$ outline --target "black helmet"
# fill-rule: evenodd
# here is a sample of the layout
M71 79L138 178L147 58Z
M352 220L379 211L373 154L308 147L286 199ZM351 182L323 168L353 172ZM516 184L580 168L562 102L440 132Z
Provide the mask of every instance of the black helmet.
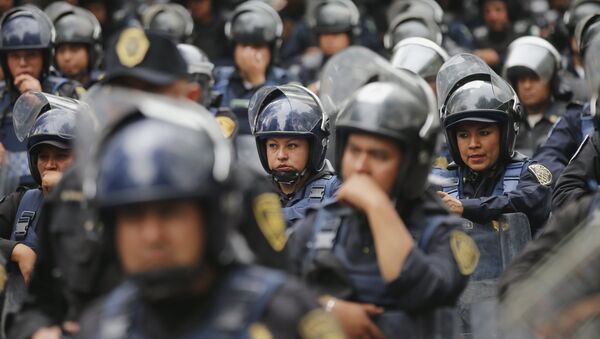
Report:
M439 45L442 44L443 37L440 25L428 17L420 14L408 12L398 15L390 24L387 32L384 37L384 46L390 50L398 43L404 39L414 37L419 37L428 39Z
M56 17L53 21L56 31L55 45L58 46L62 44L83 44L87 46L89 58L88 67L88 71L96 69L100 66L102 59L102 46L101 42L102 36L102 30L100 24L94 15L88 10L78 7L71 6L70 10L65 8L62 12L58 13Z
M596 0L575 0L570 3L568 10L565 13L563 19L565 24L569 30L570 34L574 34L576 26L583 18L591 14L600 13L600 1Z
M461 159L456 140L455 125L463 121L473 121L494 122L499 124L501 136L500 145L500 161L504 162L510 160L514 154L514 147L519 128L519 122L523 119L520 104L516 94L510 85L490 68L485 62L475 55L463 53L452 57L441 67L437 78L438 102L440 106L440 116L453 159L461 166L465 165Z
M214 83L214 78L212 73L215 65L211 62L206 54L196 46L188 44L178 44L177 47L179 51L185 60L187 65L188 75L194 81L201 85L203 93L201 104L205 107L209 107L211 103L211 90Z
M335 33L349 33L352 39L360 36L360 14L355 4L349 0L318 0L311 4L308 9L307 22L311 30L316 34Z
M583 18L577 23L574 36L575 36L578 52L582 59L584 58L586 48L587 48L593 38L599 34L600 30L600 11L597 13L591 14Z
M145 29L150 30L167 33L179 42L186 43L190 41L193 33L194 25L193 19L189 11L184 7L179 4L173 3L160 3L149 6L143 11L142 18Z
M561 58L560 54L552 44L542 38L530 36L531 37L522 37L515 40L509 45L507 54L503 69L503 76L511 82L514 87L518 78L523 72L529 73L533 72L541 79L553 85L555 83L557 74L561 66Z
M236 43L259 45L268 44L271 48L272 58L274 60L281 45L283 32L283 23L278 13L271 7L263 2L256 0L252 0L243 3L236 7L230 18L225 25L225 35L231 42Z
M262 166L268 173L272 174L275 180L279 181L276 173L269 168L266 153L266 138L280 136L295 136L307 138L309 142L309 157L305 171L315 173L323 169L329 134L328 116L323 109L319 99L307 88L297 85L284 85L282 86L271 86L261 88L251 99L248 111L252 134L256 137L256 144ZM298 173L297 180L304 172Z
M391 59L391 64L396 68L408 70L420 76L426 80L433 79L435 82L435 78L441 66L449 57L444 49L432 41L424 38L416 37L404 39L395 46L393 55Z
M13 8L5 13L0 20L0 61L6 80L7 86L12 86L12 76L8 67L7 58L7 52L12 51L29 49L42 51L44 62L41 77L44 78L48 75L52 58L52 54L55 37L55 31L52 23L45 13L36 7L28 5Z
M440 126L433 93L425 81L418 76L408 71L401 71L404 76L405 84L401 85L396 82L376 82L365 85L353 94L348 103L339 114L336 121L336 168L340 174L343 153L349 136L352 132L362 132L392 139L398 143L403 152L403 159L397 175L393 197L404 200L412 200L419 197L425 191L428 176L436 149Z

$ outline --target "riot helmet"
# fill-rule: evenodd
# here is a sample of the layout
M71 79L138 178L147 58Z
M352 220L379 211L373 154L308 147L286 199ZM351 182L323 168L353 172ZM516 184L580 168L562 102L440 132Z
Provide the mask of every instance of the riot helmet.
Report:
M87 47L88 55L88 72L99 67L102 61L102 56L103 50L101 42L102 36L102 30L100 24L94 15L88 10L78 7L73 6L69 9L66 9L59 13L53 21L56 31L55 45L58 47L62 44L82 44Z
M260 160L263 167L273 178L277 182L288 184L294 183L307 172L313 174L321 170L324 166L329 134L329 121L318 97L306 88L298 85L285 85L281 86L270 86L261 88L251 99L248 112L252 133L255 137ZM266 140L271 137L297 137L309 139L309 153L306 168L298 173L282 173L269 168L266 152Z
M586 49L594 37L597 36L600 31L600 11L597 13L591 14L581 19L579 23L577 23L575 30L575 36L578 52L582 59L584 58Z
M187 44L178 44L177 47L187 64L188 75L191 81L197 82L202 88L202 100L201 104L205 107L209 107L211 103L211 90L214 83L213 73L214 64L211 62L206 54L196 46Z
M461 158L456 139L456 125L461 122L466 121L493 122L499 124L500 134L500 153L499 162L507 162L513 157L516 138L519 131L519 123L523 118L519 100L515 92L509 84L492 70L485 62L475 55L464 53L452 57L442 66L437 77L438 100L442 125L445 131L451 154L456 163L461 166L466 166Z
M582 19L588 15L596 13L600 13L600 1L596 0L575 0L571 1L568 9L565 13L563 19L565 24L569 30L570 34L574 34L576 26Z
M4 14L0 20L0 63L2 67L6 81L7 86L12 87L13 77L8 67L7 55L9 51L26 50L41 50L43 58L43 66L40 80L42 80L49 74L52 57L53 47L55 36L55 31L52 23L46 14L38 8L33 6L26 5L13 8Z
M403 153L401 163L396 178L393 197L402 200L412 200L417 198L425 191L427 184L427 180L436 151L440 125L435 103L435 98L429 86L419 76L404 70L404 86L397 82L373 82L362 87L354 93L347 104L338 115L336 122L336 168L340 174L343 154L350 134L354 132L370 134L391 139L398 144Z
M600 112L599 102L598 98L600 93L600 73L598 72L600 65L600 37L597 36L591 40L585 54L585 65L586 79L590 93L591 110L596 128L597 130L600 125L600 116L598 112Z
M410 71L420 76L427 81L431 81L435 82L435 78L442 65L449 57L444 49L430 40L418 37L404 39L395 46L393 55L391 59L391 63L393 67Z
M53 22L61 15L65 12L71 11L74 6L68 2L66 1L58 1L50 3L48 6L45 7L44 12L50 19Z
M419 37L428 39L439 45L442 44L443 37L440 25L428 17L419 14L411 13L404 13L399 15L390 23L389 28L384 37L384 46L390 50L398 43L404 39L414 37Z
M440 25L443 23L444 10L442 8L435 0L395 0L390 6L388 10L388 22L393 21L395 17L401 14L408 14L406 13L414 14L418 16L428 18Z
M194 21L189 11L184 7L175 3L158 3L145 8L142 15L142 19L145 29L165 33L173 37L177 42L184 43L188 43L191 39L194 27Z
M520 75L532 72L542 80L553 86L557 80L557 74L561 64L561 56L554 46L544 39L537 37L522 37L515 40L509 45L506 59L503 68L503 74L504 78L508 79L514 87Z
M256 0L252 0L243 3L236 7L230 18L225 25L225 34L229 41L235 44L236 43L254 45L267 45L271 47L272 60L276 59L277 53L282 43L283 27L282 21L278 13L271 7L263 2Z
M348 33L352 39L357 38L360 34L360 14L355 4L350 0L318 0L308 7L307 23L311 30L317 35L331 33Z

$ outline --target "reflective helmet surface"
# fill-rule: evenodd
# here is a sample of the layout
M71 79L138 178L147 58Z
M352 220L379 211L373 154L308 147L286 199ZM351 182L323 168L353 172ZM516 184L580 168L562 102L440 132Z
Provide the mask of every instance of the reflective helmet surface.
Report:
M500 145L500 161L507 161L514 155L514 147L519 128L519 122L523 119L519 101L515 92L509 84L492 70L483 60L473 54L459 54L450 58L441 68L437 77L438 100L442 125L445 130L451 154L456 163L462 166L465 165L460 156L456 141L456 132L454 128L459 122L468 121L494 122L499 124L501 136Z
M188 42L193 34L194 22L190 12L184 7L175 3L159 3L150 6L145 9L142 15L143 23L146 29L168 34L179 42Z
M83 44L87 46L89 58L88 69L90 70L99 68L102 58L102 47L101 43L102 37L102 30L100 24L94 15L89 11L85 9L77 7L71 7L71 9L66 9L53 20L56 31L55 45L58 46L61 44Z
M388 31L384 37L384 41L385 47L391 50L394 46L404 39L414 37L420 37L430 40L441 46L443 38L441 28L437 23L429 18L412 13L405 13L398 16L390 23Z
M598 71L600 68L600 36L596 36L589 44L585 56L585 65L586 79L591 95L590 94L591 110L597 130L600 125L599 103L600 85L600 72Z
M298 85L268 86L263 88L253 96L249 105L248 113L252 132L256 139L257 148L262 166L267 172L271 173L266 154L266 140L271 137L300 137L307 138L309 142L309 158L307 164L307 168L310 172L315 173L323 168L327 147L329 132L328 118L318 98L306 88Z
M27 147L30 171L36 183L41 184L42 180L37 166L38 152L38 147L43 144L47 144L64 149L72 149L73 140L76 135L76 126L77 116L76 112L60 108L55 108L47 111L38 117L31 129L27 137Z
M577 25L582 19L588 15L596 13L600 13L600 1L596 0L573 0L569 5L568 10L564 13L563 21L572 34L573 33Z
M395 46L393 55L391 59L392 66L396 68L405 69L410 71L418 75L427 80L434 79L442 65L449 57L444 49L430 40L416 37L404 39Z
M360 14L355 4L349 0L318 0L308 9L309 13L307 16L309 26L313 32L317 34L334 33L349 33L355 36L359 35Z
M201 85L202 89L202 100L201 104L206 107L209 107L212 99L211 92L214 81L213 73L214 65L205 53L196 46L187 44L178 44L177 47L187 64L187 68L190 79Z
M279 14L270 6L260 1L252 0L243 3L237 7L228 21L225 26L225 33L229 40L238 43L259 45L266 44L279 44L283 33L283 25Z
M597 13L591 14L583 18L577 23L574 34L579 55L583 58L585 54L586 49L589 45L592 39L597 36L600 31L600 11Z
M551 83L555 77L561 65L561 56L554 46L544 39L537 37L523 37L515 40L508 46L508 53L503 68L503 76L511 82L515 86L518 76L524 72L533 72L544 81Z
M439 24L443 22L444 11L440 5L434 0L395 0L390 6L388 10L388 22L392 22L394 18L400 14L408 14L408 13L423 17L429 18Z
M365 133L391 139L398 144L403 153L402 159L397 175L393 197L404 200L410 200L418 198L425 191L428 176L436 149L440 126L434 98L432 91L422 79L413 73L405 72L407 83L403 86L397 83L385 82L376 82L365 85L353 94L348 103L339 114L336 121L336 165L340 174L345 175L341 167L343 154L350 134L355 133Z

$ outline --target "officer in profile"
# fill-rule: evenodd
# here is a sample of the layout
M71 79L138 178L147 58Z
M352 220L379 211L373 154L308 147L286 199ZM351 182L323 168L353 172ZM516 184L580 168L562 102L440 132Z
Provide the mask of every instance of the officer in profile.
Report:
M477 223L484 224L504 213L522 212L527 215L532 230L537 230L542 227L550 213L551 182L552 176L548 169L514 150L514 146L519 129L518 122L521 118L521 110L518 98L509 84L489 68L483 60L472 54L459 54L449 59L440 70L437 79L438 94L442 123L453 161L446 170L434 168L434 173L450 179L438 194L447 205L451 212Z
M214 64L210 61L205 53L197 47L189 44L178 44L177 48L185 60L187 65L188 81L191 87L190 90L191 94L189 98L207 108L211 106L213 98L212 93L212 88L214 84L214 79L213 74Z
M341 337L332 318L321 309L313 296L299 283L289 279L282 272L237 263L230 236L239 212L235 197L238 192L231 186L232 150L213 120L194 111L184 111L174 105L168 109L177 119L167 117L145 118L132 112L115 125L98 145L96 174L88 178L95 183L94 201L105 228L104 234L108 247L125 274L125 281L83 314L78 338L146 337L153 338L179 337L202 338L237 337L308 338ZM151 171L140 171L140 165Z
M525 116L521 122L516 144L516 149L530 157L545 141L550 129L566 109L567 103L563 101L565 94L561 88L559 71L561 67L561 58L559 52L547 41L538 37L522 37L514 41L509 45L506 59L503 70L503 77L508 80L516 91L523 108Z
M333 196L339 186L339 182L329 161L325 159L328 144L329 128L328 117L317 97L306 88L298 85L284 85L263 88L254 95L249 106L249 114L260 160L263 167L278 188L286 221L289 227L298 220L303 218L309 205L321 203L325 199Z
M291 260L290 269L302 278L319 293L322 305L336 316L349 338L396 336L409 331L411 323L401 322L403 312L416 316L443 306L453 306L478 262L478 251L471 238L459 230L461 224L459 219L450 215L435 193L426 189L428 175L439 135L439 123L434 96L424 81L415 75L406 72L406 79L400 83L376 82L366 85L354 93L336 120L336 159L343 182L335 197L308 211L306 218L294 225L288 245ZM385 331L391 323L395 330ZM427 330L435 331L430 323Z
M23 6L13 8L4 14L0 21L0 65L4 73L5 81L4 86L0 88L0 111L2 115L2 134L0 140L2 147L11 154L8 163L21 178L20 183L26 185L35 185L27 164L26 145L16 138L12 122L12 111L14 103L21 94L30 91L40 91L66 97L77 98L86 91L77 83L64 78L53 76L50 71L53 60L52 57L55 31L51 21L41 10L32 6Z
M216 68L214 90L222 95L222 106L229 107L235 114L239 122L239 133L249 135L250 129L247 113L249 100L262 86L286 84L295 80L287 71L275 65L283 31L283 25L278 13L270 6L260 1L255 0L242 3L235 9L225 27L226 36L233 45L233 52L234 66L224 66Z
M103 75L99 68L102 62L103 51L102 48L102 30L100 24L94 15L87 10L79 7L70 6L57 13L53 21L56 30L55 49L55 64L59 72L66 77L77 81L87 88L100 81Z
M145 29L157 32L162 32L169 35L179 43L190 43L194 29L194 22L190 13L186 8L179 4L175 3L157 3L145 8L142 14L142 22Z

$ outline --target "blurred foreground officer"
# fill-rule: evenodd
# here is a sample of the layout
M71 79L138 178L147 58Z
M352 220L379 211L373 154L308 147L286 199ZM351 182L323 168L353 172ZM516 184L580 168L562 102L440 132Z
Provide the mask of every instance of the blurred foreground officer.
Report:
M189 90L195 94L187 97L199 103L208 109L211 105L212 101L212 87L214 84L214 80L212 72L214 68L214 64L210 61L205 53L196 46L187 44L178 44L177 49L186 61L188 73L188 82L193 88Z
M320 203L325 199L333 196L339 186L339 182L329 161L325 159L328 144L329 128L328 117L317 97L306 88L296 85L285 85L276 87L266 87L258 91L252 99L249 108L249 114L252 124L252 131L255 137L260 160L262 165L279 189L285 218L288 226L303 218L310 204Z
M516 91L524 110L525 117L520 123L519 133L515 148L529 157L545 142L550 129L566 109L567 103L559 99L564 98L564 93L561 93L559 74L561 59L559 52L547 41L538 37L522 37L512 42L509 47L503 71L504 78L508 80Z
M216 80L214 90L222 94L222 105L231 108L238 118L239 124L239 133L244 134L250 134L247 112L249 100L259 88L269 85L280 85L288 83L293 80L285 69L274 66L281 43L283 25L278 13L271 6L259 1L249 1L243 3L236 8L226 26L225 31L229 40L233 45L235 66L225 66L217 68L215 75Z
M85 9L78 7L71 6L58 13L56 18L53 21L56 31L55 47L55 64L58 70L66 77L77 81L87 88L101 80L103 73L99 70L102 60L102 29L97 19L92 13Z
M27 163L26 144L16 139L12 121L12 114L13 106L20 94L30 91L40 91L61 96L76 98L85 91L80 85L67 79L50 75L55 31L50 19L40 10L32 6L15 7L6 13L0 20L0 62L5 78L5 87L1 88L0 111L2 115L0 140L2 147L10 153L9 164L21 177L21 184L35 185L31 177Z
M403 87L396 83L380 82L368 84L357 91L340 114L336 122L337 141L336 162L340 166L343 182L334 199L327 200L321 207L309 210L305 219L294 226L289 242L292 269L321 295L321 303L336 316L350 338L371 338L396 337L401 333L411 338L418 323L413 317L440 307L453 306L478 262L478 250L471 239L460 230L460 220L450 215L433 191L426 190L428 173L430 169L439 132L439 124L433 95L423 80L406 72L407 80ZM427 338L447 334L439 333L433 323L426 323Z
M450 179L449 183L438 193L452 212L472 221L483 224L505 213L522 212L527 215L532 229L539 229L544 223L550 212L551 182L552 176L549 170L514 150L521 110L517 96L507 82L494 73L480 58L470 54L460 54L449 59L440 70L437 79L438 95L443 126L454 163L449 164L447 171L435 169L434 173Z
M151 118L136 119L132 115L117 126L101 144L97 159L96 197L101 219L105 226L107 243L113 251L128 279L83 315L78 338L277 338L339 338L337 326L299 283L289 280L282 272L235 264L233 249L228 243L232 224L239 210L231 198L235 192L230 188L231 159L232 151L215 122L190 118L178 124ZM187 115L171 110L182 118Z

